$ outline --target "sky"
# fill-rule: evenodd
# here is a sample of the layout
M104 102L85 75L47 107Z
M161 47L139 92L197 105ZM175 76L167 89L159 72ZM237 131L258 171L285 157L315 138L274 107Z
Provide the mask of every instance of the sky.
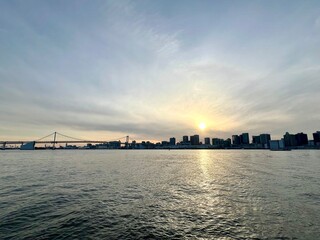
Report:
M0 0L0 140L33 140L57 131L64 134L84 139L106 140L115 139L128 135L134 139L159 141L174 136L179 140L185 135L200 134L200 138L207 137L229 138L233 134L248 132L252 135L271 132L272 139L280 138L287 130L291 133L304 132L310 134L320 129L320 1L271 0L267 1L155 0L117 0L113 1L83 0L60 1L46 0ZM202 130L197 126L202 122L206 124L206 129Z

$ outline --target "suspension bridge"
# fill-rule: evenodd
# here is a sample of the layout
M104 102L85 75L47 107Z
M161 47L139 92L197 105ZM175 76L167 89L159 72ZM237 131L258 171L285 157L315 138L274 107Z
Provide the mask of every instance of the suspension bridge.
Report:
M6 146L19 145L23 146L24 144L33 143L34 145L38 144L47 145L45 144L50 144L52 149L55 149L58 144L67 144L65 145L72 144L108 144L113 142L117 142L121 145L119 146L129 147L130 145L130 141L136 141L128 136L124 136L116 139L108 140L90 140L73 137L57 132L53 132L53 133L35 140L24 140L4 141L0 141L0 149L6 149Z

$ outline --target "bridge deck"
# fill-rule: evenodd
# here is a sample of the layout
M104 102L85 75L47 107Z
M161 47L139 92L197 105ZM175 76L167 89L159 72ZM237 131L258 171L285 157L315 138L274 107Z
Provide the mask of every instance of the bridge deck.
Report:
M99 141L92 140L94 141L89 140L85 141L78 141L74 140L70 141L27 141L23 140L25 141L0 141L0 144L22 144L30 142L35 142L37 144L51 144L68 143L66 144L71 143L69 144L74 143L108 143L108 141ZM121 144L125 144L123 141Z

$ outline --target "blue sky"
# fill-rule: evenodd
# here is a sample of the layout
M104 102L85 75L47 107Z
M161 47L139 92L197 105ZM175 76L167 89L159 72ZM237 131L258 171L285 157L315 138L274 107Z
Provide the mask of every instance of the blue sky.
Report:
M0 139L31 139L43 136L55 131L83 138L111 139L128 135L138 139L160 140L175 136L179 139L182 135L200 133L201 137L229 137L235 133L249 132L253 135L269 131L276 139L288 131L293 133L303 131L309 134L319 129L320 111L320 1L110 1L11 1L1 0L0 5ZM206 122L207 129L202 133L197 127L200 122Z

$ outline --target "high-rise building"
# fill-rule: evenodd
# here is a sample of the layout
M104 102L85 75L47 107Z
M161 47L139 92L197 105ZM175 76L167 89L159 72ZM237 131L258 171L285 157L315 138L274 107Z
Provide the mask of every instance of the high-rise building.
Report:
M240 137L237 135L232 135L232 144L235 145L240 145Z
M215 145L222 145L223 143L223 139L215 138L212 139L212 144Z
M317 145L317 143L320 143L320 131L318 131L314 133L313 134L314 143Z
M260 140L260 136L252 136L252 143L255 144L260 144L261 143Z
M242 133L240 136L240 143L243 144L249 144L249 133Z
M224 147L230 147L231 145L231 139L229 138L225 140L224 141Z
M183 136L183 143L185 143L189 142L189 137L187 136Z
M308 144L308 139L307 134L305 134L301 132L302 133L298 133L295 135L297 146L309 145Z
M290 135L287 131L286 134L284 136L284 141L285 147L290 147L297 146L297 143L295 135L291 134Z
M200 143L199 138L200 140L199 135L192 135L194 136L190 136L190 139L191 145L200 145Z
M207 136L204 140L204 141L206 145L210 145L211 143L210 142L210 138L208 137Z
M176 140L173 136L171 139L170 137L169 143L170 141L170 145L176 145Z
M266 133L262 134L260 134L260 143L261 143L263 147L270 147L270 143L269 143L271 139L271 135Z

